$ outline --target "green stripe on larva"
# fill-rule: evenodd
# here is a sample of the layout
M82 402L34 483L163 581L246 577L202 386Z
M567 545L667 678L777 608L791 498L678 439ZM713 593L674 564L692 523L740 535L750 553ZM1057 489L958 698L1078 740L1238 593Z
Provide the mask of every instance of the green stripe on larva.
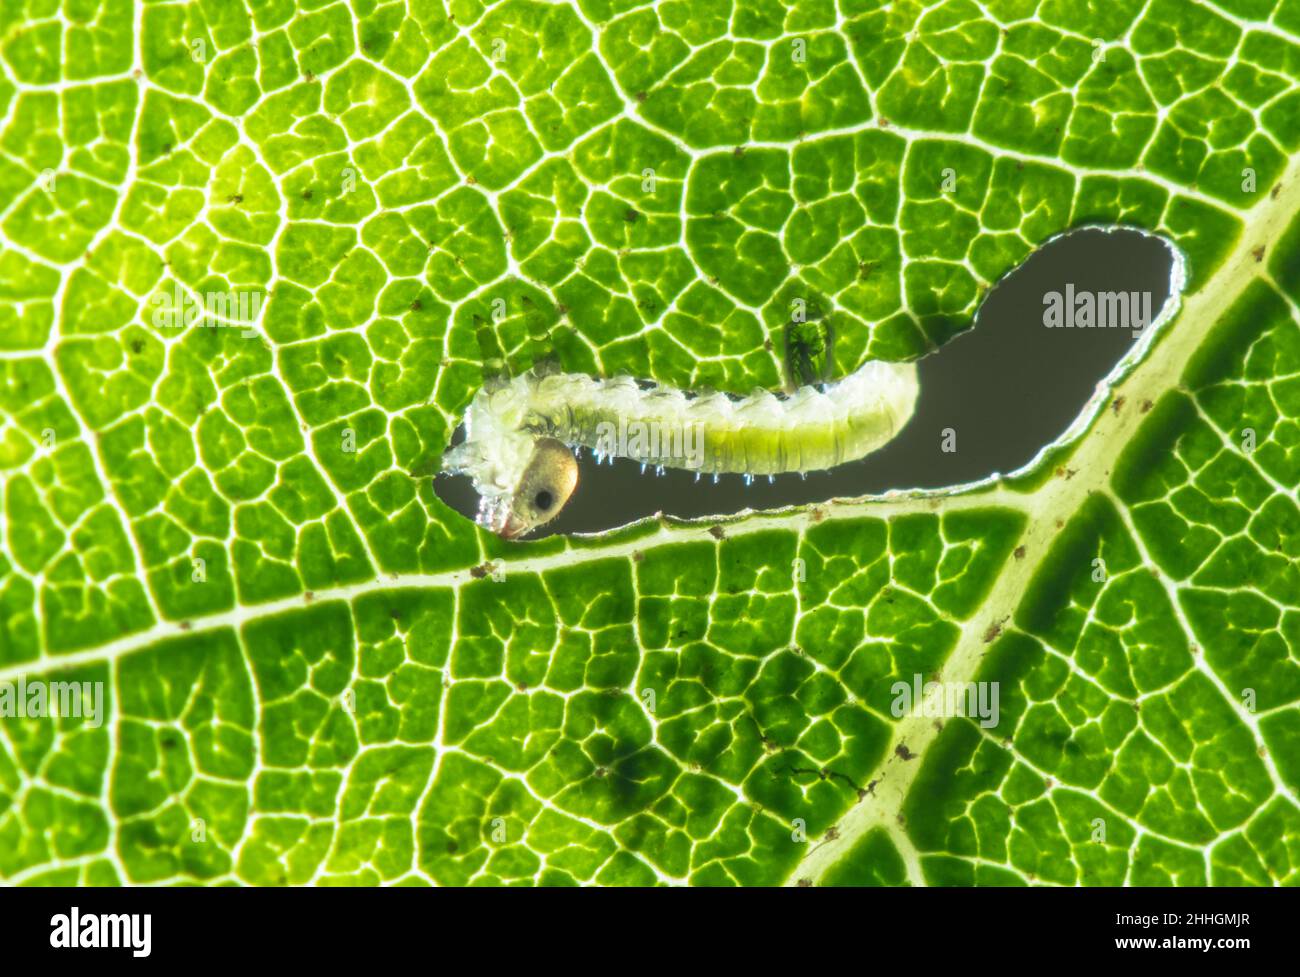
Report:
M854 373L821 389L804 386L785 399L763 390L736 401L720 393L693 395L665 386L643 386L629 378L602 380L578 374L525 375L489 384L477 393L465 416L466 440L446 454L443 469L470 475L481 498L480 522L499 531L514 514L515 523L529 521L519 515L516 494L541 439L555 439L573 448L587 448L602 456L625 457L648 465L681 468L704 473L736 473L750 476L822 470L861 458L891 441L910 420L918 394L916 364L869 361Z

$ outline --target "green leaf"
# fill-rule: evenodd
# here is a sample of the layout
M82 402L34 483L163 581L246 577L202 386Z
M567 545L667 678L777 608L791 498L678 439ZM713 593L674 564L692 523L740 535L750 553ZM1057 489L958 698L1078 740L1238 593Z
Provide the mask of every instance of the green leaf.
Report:
M1275 884L1300 880L1300 167L1300 16L1293 2L939 3L459 3L160 7L108 0L64 14L48 3L9 4L0 16L0 797L0 879L16 883L118 883ZM1084 223L1128 223L1167 237L1187 258L1182 308L1074 438L1021 477L935 497L870 499L700 525L650 522L595 538L504 545L447 508L418 473L439 456L484 375L483 324L506 361L530 363L548 338L566 369L739 391L778 386L791 297L810 294L836 314L835 370L918 355L966 328L986 291L1051 235ZM997 683L997 721L896 713L896 682ZM251 330L226 306L180 329L159 320L160 301L182 293L240 296L256 306ZM14 714L56 683L89 683L52 717Z

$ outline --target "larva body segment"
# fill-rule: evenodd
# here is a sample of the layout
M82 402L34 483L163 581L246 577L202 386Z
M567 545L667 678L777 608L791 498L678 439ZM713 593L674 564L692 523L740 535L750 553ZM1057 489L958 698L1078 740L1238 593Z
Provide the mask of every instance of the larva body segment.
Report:
M650 465L690 469L706 473L762 475L821 470L861 458L890 441L910 419L918 393L915 364L870 361L857 372L820 390L805 386L785 400L763 390L737 401L719 393L691 397L668 387L642 387L627 377L603 381L580 375L515 378L518 398L528 401L524 425L539 434L616 457L625 457Z
M626 457L647 465L682 468L702 473L764 475L822 470L861 458L892 440L910 419L919 391L915 364L869 361L853 374L822 389L803 387L786 399L763 390L738 400L716 393L691 396L673 388L641 385L629 378L601 380L578 374L539 375L531 373L486 385L474 398L465 417L466 440L444 454L443 470L470 474L480 495L479 522L499 532L526 532L555 516L519 515L530 503L519 495L521 485L535 483L538 446L560 442L572 448L587 448L603 457Z
M821 470L860 458L890 441L910 419L918 392L915 364L869 361L857 372L820 390L805 386L784 400L764 390L738 400L716 393L693 396L665 386L644 387L628 377L601 380L578 374L539 375L525 374L479 391L466 416L468 440L451 455L468 456L474 449L497 468L513 472L522 462L510 460L535 437L550 437L609 456L626 457L650 465L692 469L707 473L773 474ZM449 467L470 471L453 456Z

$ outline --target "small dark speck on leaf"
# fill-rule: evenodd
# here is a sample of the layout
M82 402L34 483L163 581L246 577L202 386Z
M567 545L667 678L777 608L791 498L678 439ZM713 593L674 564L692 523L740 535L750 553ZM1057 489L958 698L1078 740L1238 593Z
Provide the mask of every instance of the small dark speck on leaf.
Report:
M895 747L895 755L905 761L909 761L915 758L915 755L907 748L905 744L901 743Z
M1014 557L1018 560L1023 559L1026 554L1026 545L1020 545L1013 552Z
M1265 247L1261 245L1253 249L1251 253L1257 263L1262 262L1265 254Z
M722 526L715 524L714 526L710 527L708 531L711 536L718 540L721 540L725 538L725 532Z

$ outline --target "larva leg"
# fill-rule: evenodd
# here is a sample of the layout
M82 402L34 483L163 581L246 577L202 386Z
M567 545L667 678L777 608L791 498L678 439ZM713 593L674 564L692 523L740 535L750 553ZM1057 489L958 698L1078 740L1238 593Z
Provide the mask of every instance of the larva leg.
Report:
M506 356L489 321L480 315L474 314L473 319L476 340L480 351L480 359L485 386L501 382L508 378L509 372Z
M834 368L834 328L831 319L819 315L816 319L799 321L791 320L785 328L786 364L789 392L804 386L820 386L830 379Z

